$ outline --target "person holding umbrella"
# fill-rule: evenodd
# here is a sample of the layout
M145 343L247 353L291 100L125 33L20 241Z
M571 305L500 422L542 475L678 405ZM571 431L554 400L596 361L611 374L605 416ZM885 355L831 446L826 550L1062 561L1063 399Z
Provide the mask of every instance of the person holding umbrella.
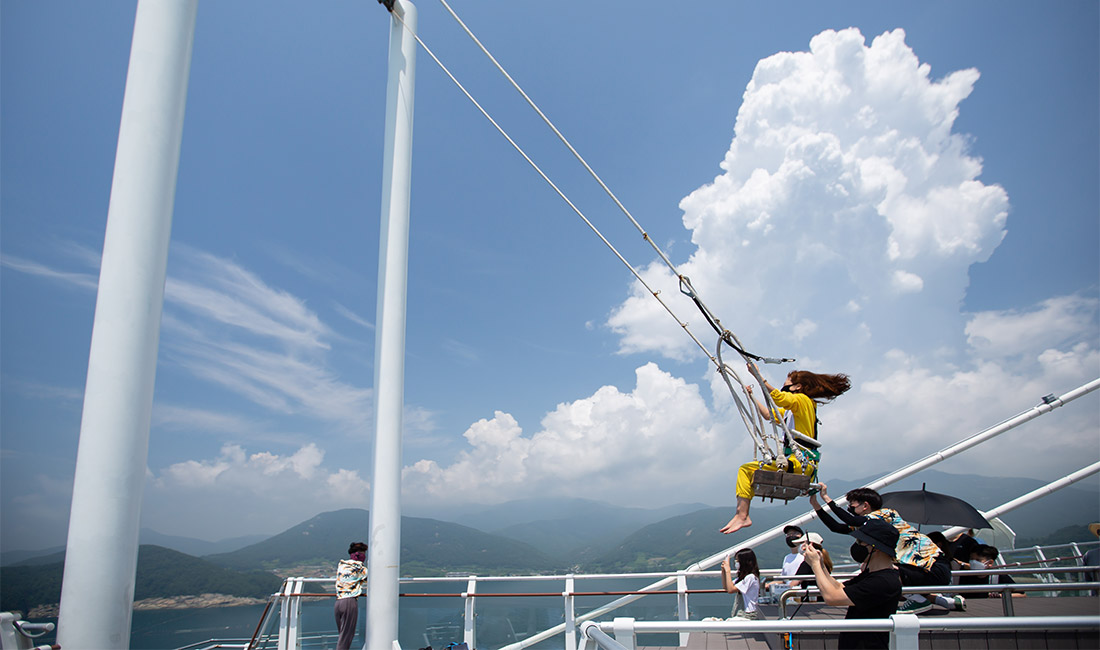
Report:
M849 491L846 495L849 504L847 510L838 507L827 494L827 485L821 484L819 494L840 522L823 509L815 495L810 495L810 501L822 522L833 532L845 534L871 520L882 520L893 526L899 534L896 558L903 586L924 586L947 585L951 583L951 561L929 537L919 532L907 522L894 510L882 507L882 498L877 491L869 488L859 488ZM917 614L929 611L934 603L921 594L910 594L898 612ZM950 599L940 595L933 595L935 604L949 610L965 610L965 599L957 595Z

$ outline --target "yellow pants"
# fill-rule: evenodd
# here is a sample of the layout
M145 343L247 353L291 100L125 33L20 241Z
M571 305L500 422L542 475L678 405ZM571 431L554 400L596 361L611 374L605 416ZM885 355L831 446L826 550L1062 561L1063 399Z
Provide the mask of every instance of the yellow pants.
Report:
M759 461L754 461L740 466L736 483L736 497L752 499L755 493L752 487L752 482L756 469L762 469L768 471L777 471L777 466L773 463L763 463ZM788 459L788 472L812 476L816 468L815 463L809 462L804 465L792 454Z

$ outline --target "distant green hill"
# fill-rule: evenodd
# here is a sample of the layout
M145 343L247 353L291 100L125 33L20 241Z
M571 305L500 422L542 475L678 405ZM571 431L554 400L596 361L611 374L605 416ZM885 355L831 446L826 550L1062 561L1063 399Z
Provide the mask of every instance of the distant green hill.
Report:
M711 507L704 504L681 504L660 508L621 507L587 499L552 499L544 498L513 501L461 515L457 520L466 525L529 544L568 567L580 567L612 549L627 536L644 526L672 517ZM537 521L531 521L532 512L541 516ZM599 522L599 526L583 525L584 522Z
M402 517L401 538L401 573L407 575L438 575L452 571L468 571L482 573L542 573L560 569L559 563L527 544L457 524L424 518ZM269 539L233 552L206 556L207 561L240 570L284 567L308 564L331 564L334 569L338 560L345 557L349 543L353 541L368 541L369 512L361 509L345 509L321 514Z
M208 561L158 546L142 545L139 549L134 599L139 599L215 593L246 597L265 598L280 588L282 578L264 571L241 572L214 565ZM0 567L0 609L27 612L36 605L58 603L60 599L64 554L60 553L51 557L52 563L21 566Z
M635 572L682 569L719 551L731 547L791 518L800 512L778 505L761 505L757 502L752 511L753 527L726 536L718 531L732 517L733 507L710 508L664 520L644 527L627 537L614 549L594 559L586 565L586 569L604 572ZM761 568L778 568L788 549L780 538L754 548ZM826 547L835 556L839 553L846 554L847 540L837 536L831 541L822 525L814 521L803 528L821 533L826 536Z

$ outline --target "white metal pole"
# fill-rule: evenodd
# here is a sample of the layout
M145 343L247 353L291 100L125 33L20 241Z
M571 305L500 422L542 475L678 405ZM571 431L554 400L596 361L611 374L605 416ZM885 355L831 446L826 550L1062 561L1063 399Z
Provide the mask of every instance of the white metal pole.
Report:
M145 479L157 350L174 198L197 5L197 0L141 1L137 7L102 256L75 473L60 610L58 641L65 648L128 648L138 547L142 490Z
M397 0L392 8L382 195L378 290L376 313L375 372L374 382L375 429L368 568L367 639L364 647L369 650L391 648L398 637L401 503L400 499L407 267L416 41L417 10L408 0Z

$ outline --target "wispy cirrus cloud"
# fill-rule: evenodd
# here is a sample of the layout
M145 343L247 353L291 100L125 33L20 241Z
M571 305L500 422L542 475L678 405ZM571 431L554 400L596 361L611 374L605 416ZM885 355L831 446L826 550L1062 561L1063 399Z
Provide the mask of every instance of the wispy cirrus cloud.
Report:
M0 266L29 275L51 280L67 286L84 290L95 291L98 284L98 274L58 270L45 264L11 255L0 255Z
M371 322L353 311L344 305L338 302L333 302L334 308L337 313L352 322L367 329L371 330L375 330L375 325Z
M361 430L370 422L371 390L346 383L326 363L337 335L301 298L267 284L259 275L240 264L184 244L174 243L165 291L161 344L166 357L200 380L227 389L262 408L281 414L293 414L335 423L348 430ZM64 270L36 261L5 255L0 260L4 267L82 290L95 291L98 280L94 274ZM93 250L74 242L57 246L75 266L97 266L98 257ZM197 426L233 427L237 425L224 418L234 417L227 414L217 418L206 418L204 422L194 421ZM182 424L178 415L165 423Z
M170 275L166 287L166 299L172 308L187 312L200 319L226 325L241 333L270 338L277 342L293 347L329 349L326 339L332 336L332 331L300 298L269 286L256 274L231 261L181 244L175 248L180 260L177 275Z

